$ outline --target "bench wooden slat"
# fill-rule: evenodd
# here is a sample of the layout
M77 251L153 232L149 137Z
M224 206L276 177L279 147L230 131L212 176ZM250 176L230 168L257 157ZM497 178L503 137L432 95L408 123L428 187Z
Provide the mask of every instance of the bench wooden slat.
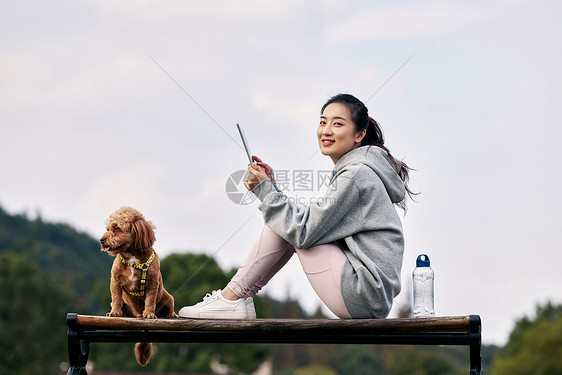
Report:
M349 332L360 331L365 332L366 330L377 333L388 332L408 332L412 333L437 331L442 332L468 332L470 325L470 316L425 318L421 319L266 319L244 320L194 319L146 319L122 317L111 317L80 315L76 315L75 324L84 329L111 330L111 329L185 331L260 331L264 332L279 331L344 331Z

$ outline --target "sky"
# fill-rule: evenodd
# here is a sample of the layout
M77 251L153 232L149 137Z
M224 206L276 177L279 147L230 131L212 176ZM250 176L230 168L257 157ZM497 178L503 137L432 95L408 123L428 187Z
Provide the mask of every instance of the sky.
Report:
M317 151L316 130L322 104L335 93L351 93L365 102L371 115L381 124L391 153L414 168L409 186L420 193L402 216L406 243L402 273L403 287L391 316L411 299L411 274L418 254L427 253L435 273L435 309L438 316L478 314L483 318L483 343L504 345L516 319L533 315L537 304L562 301L559 273L561 243L559 237L562 186L561 113L562 2L552 0L430 1L184 1L4 1L0 5L0 204L6 211L67 223L98 238L104 231L106 217L121 206L134 206L156 225L156 250L162 257L174 252L198 252L215 256L224 270L238 266L263 226L257 202L244 195L240 175L247 165L234 125L241 122L253 151L276 170L292 200L306 203L323 196L321 176L333 169L332 161ZM310 313L321 306L295 258L263 290L274 298L297 298ZM197 282L196 275L186 275L187 287Z

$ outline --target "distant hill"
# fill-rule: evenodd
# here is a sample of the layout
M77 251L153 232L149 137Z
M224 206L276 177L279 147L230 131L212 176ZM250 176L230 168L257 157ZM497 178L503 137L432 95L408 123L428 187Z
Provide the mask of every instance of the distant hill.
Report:
M95 283L102 278L109 278L109 273L113 259L101 251L98 242L86 233L79 232L68 224L46 223L40 217L31 221L25 214L10 215L0 206L0 253L13 253L26 256L58 281L67 290L76 292L83 302L91 306L91 291Z

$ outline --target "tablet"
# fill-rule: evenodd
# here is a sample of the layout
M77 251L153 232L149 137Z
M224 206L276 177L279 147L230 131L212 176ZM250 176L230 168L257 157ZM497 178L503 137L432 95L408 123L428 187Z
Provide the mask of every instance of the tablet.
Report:
M249 160L250 164L254 163L254 161L252 159L252 154L250 150L248 142L246 138L243 130L239 123L236 124L236 125L238 129L245 151Z

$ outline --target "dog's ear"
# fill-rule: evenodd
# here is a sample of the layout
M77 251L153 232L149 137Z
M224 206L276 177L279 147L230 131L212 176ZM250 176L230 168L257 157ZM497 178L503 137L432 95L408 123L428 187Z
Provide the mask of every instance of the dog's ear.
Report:
M152 247L155 241L154 227L152 223L143 219L139 219L132 224L131 231L134 237L134 245L136 249L148 249Z

